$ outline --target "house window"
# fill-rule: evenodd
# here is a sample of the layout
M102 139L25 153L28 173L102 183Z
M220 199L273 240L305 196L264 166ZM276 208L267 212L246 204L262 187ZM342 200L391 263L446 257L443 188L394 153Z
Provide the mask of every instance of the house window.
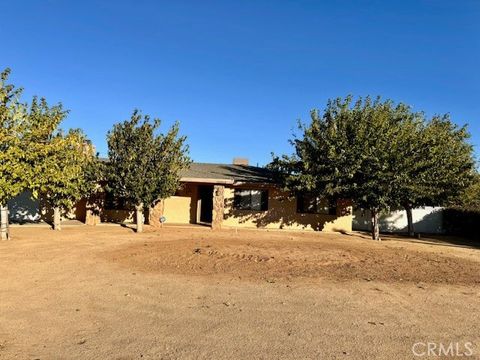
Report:
M239 210L245 210L264 211L268 210L268 190L244 189L235 189L234 196L234 209Z
M323 214L328 215L336 215L336 201L329 201L324 198L309 194L302 194L297 196L297 213Z

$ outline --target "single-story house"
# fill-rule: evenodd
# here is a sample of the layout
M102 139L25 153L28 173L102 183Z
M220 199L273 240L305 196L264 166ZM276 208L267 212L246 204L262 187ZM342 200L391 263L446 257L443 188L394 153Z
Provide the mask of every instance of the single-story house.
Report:
M245 159L237 159L231 164L194 163L181 175L181 185L175 195L158 203L148 214L147 221L154 226L164 222L168 224L201 224L210 226L215 229L222 228L250 228L289 229L346 232L352 231L352 211L350 203L342 200L332 203L319 198L306 195L294 197L283 191L275 181L273 174L268 169L249 165ZM134 210L119 199L107 193L93 212L86 201L81 202L65 217L80 220L92 225L101 222L134 222ZM35 210L38 214L37 219L41 217L41 203L35 203L39 208ZM19 219L11 210L12 220ZM16 208L25 208L16 201ZM29 218L35 218L30 210Z

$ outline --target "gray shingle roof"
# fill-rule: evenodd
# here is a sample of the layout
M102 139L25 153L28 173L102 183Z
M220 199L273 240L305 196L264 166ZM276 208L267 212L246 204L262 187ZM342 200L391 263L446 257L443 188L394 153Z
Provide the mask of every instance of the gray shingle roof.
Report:
M273 172L265 168L247 165L222 164L212 163L192 163L189 169L185 170L181 175L182 179L181 180L185 182L205 182L231 184L238 183L276 183ZM104 162L108 162L108 158L100 158L100 161Z
M260 167L245 165L222 164L204 163L192 163L189 169L184 171L182 174L182 181L197 181L206 180L214 182L231 183L273 183L275 182L273 174L270 170Z

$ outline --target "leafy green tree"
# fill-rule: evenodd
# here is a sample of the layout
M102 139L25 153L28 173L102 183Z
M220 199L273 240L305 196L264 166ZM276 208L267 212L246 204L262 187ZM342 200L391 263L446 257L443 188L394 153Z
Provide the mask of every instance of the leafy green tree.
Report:
M93 149L83 133L78 129L71 130L65 135L59 126L69 112L63 109L61 104L50 107L45 99L34 98L30 107L28 131L25 135L25 144L29 149L28 153L29 167L31 173L28 179L27 185L32 191L35 197L41 196L44 201L53 209L53 227L56 231L61 229L61 218L62 212L69 210L83 197L88 195L95 188L95 182L90 178L94 172L91 168L96 166L97 160L93 153Z
M1 240L9 240L8 215L7 201L20 193L23 189L25 185L25 163L23 161L25 154L21 146L21 136L26 114L25 105L20 103L21 90L16 88L12 85L7 83L10 69L5 69L0 75L0 196Z
M412 209L425 206L446 206L450 204L468 188L474 179L475 171L474 166L473 147L468 142L469 134L466 128L452 123L448 115L434 117L428 122L424 119L423 114L415 114L416 121L412 122L404 121L403 127L406 131L396 144L397 145L392 152L392 162L398 170L398 175L392 182L392 186L395 190L395 202L406 210L408 223L408 232L410 236L414 236L414 228L412 216Z
M409 106L401 103L396 105L390 100L382 101L378 98L373 101L369 98L360 99L353 104L351 98L330 100L322 118L317 111L312 111L312 122L307 126L300 124L303 137L292 140L296 153L292 156L274 157L271 167L280 173L286 188L298 192L312 192L318 196L352 199L355 205L370 210L372 217L372 238L379 239L378 215L380 211L401 207L406 209L409 222L409 232L413 234L412 207L446 204L468 186L473 174L472 146L467 143L468 132L452 123L447 116L435 117L427 123L423 113L413 113Z
M297 193L306 192L325 197L351 199L356 205L370 210L372 215L372 238L379 240L379 226L378 221L379 211L390 208L392 200L392 191L391 182L396 172L390 163L392 142L399 134L399 124L402 120L401 114L405 112L406 107L402 104L395 106L391 100L383 101L379 98L373 100L369 97L352 102L352 96L342 99L329 100L322 117L317 109L311 112L311 122L308 126L301 124L302 137L293 139L292 143L295 148L295 154L291 156L274 157L270 168L276 169L281 176L286 188Z
M156 134L161 124L159 119L150 120L149 115L142 116L139 111L135 110L130 120L115 124L112 130L107 134L109 160L107 167L107 173L109 186L115 195L124 199L135 206L136 212L137 232L143 232L144 214L144 209L153 206L155 202L173 195L179 186L180 176L180 171L188 167L190 163L185 136L179 136L179 127L178 123L172 126L166 134Z
M85 147L86 139L80 130L71 130L65 136L59 126L67 114L60 105L49 107L45 99L33 98L30 109L19 101L21 91L6 83L11 70L7 69L0 76L0 197L1 236L3 240L8 238L8 211L6 207L7 201L26 189L31 190L34 197L42 196L54 210L54 228L59 230L61 211L72 207L74 203L91 190L94 182L90 176L96 172L90 169L95 167L97 161L89 147Z
M480 212L480 174L476 173L475 174L474 178L470 186L465 189L459 196L452 201L451 207L458 209L464 209L464 210Z

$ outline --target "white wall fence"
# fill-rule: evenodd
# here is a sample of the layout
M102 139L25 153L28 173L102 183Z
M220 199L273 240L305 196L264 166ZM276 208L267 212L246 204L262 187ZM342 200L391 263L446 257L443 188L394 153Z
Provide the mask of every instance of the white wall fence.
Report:
M412 209L412 214L415 232L421 233L438 234L444 233L443 224L443 208L439 207L425 207L425 208ZM396 233L407 232L407 227L408 223L405 209L404 210L392 211L380 214L379 219L380 232L389 232ZM353 221L352 226L353 230L364 231L369 231L371 227L371 221L370 210L355 209L353 213Z

